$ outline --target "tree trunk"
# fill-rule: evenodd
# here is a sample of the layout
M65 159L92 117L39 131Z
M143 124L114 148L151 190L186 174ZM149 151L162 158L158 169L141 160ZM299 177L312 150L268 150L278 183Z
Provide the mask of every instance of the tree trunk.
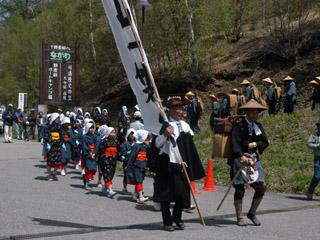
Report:
M198 69L198 62L196 53L194 47L195 39L193 27L192 20L193 17L191 12L188 16L188 22L189 36L188 47L188 51L191 59L191 74L194 75L197 73ZM189 9L189 5L188 0L185 0L186 7Z

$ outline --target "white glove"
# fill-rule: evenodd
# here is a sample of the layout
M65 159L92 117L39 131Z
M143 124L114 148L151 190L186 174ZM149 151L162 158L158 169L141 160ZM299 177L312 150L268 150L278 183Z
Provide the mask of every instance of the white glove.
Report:
M44 143L44 139L42 137L40 142L42 146Z

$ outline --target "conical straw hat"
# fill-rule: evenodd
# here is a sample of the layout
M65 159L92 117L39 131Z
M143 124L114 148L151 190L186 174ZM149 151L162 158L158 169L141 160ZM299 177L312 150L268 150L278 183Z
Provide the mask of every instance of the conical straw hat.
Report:
M241 92L237 89L235 88L231 90L231 93L235 93L239 94Z
M290 76L288 76L282 80L287 81L293 81L295 79Z
M316 80L320 81L320 76L319 76L315 78L318 79Z
M273 84L272 79L271 81L271 77L270 79L269 77L264 79L261 81L268 83Z
M244 80L239 84L242 85L247 85L252 83L246 79Z
M186 93L185 96L195 96L195 94L191 91L190 91Z
M320 85L319 84L316 80L313 80L308 83L311 84L312 86L312 84L316 85Z
M217 99L217 97L213 94L209 94L209 98L213 99Z
M245 109L243 110L250 109L266 110L268 109L268 108L260 104L256 101L253 99L252 99L244 105L239 108L240 109Z

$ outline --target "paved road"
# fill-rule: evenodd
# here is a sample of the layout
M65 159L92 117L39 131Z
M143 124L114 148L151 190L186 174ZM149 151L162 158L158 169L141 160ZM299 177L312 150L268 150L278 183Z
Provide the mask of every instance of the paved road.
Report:
M41 147L39 143L17 141L13 144L0 143L0 240L7 239L94 239L157 239L161 240L170 238L175 239L250 239L319 239L320 233L319 223L320 219L320 200L306 201L305 196L267 193L261 206L259 218L263 225L260 227L250 226L242 228L236 226L231 193L219 212L215 210L227 188L218 186L216 193L204 192L197 197L206 220L206 228L200 225L196 214L184 213L183 217L186 222L187 227L185 231L165 232L161 230L161 213L153 211L152 202L142 205L138 205L130 201L130 196L118 194L114 199L109 199L100 195L98 188L89 193L82 188L79 172L69 168L69 174L65 177L59 176L59 182L49 182L45 180L45 165L40 160ZM152 179L146 178L145 191L148 196L152 195ZM243 209L248 210L253 191L248 191L246 195L246 203ZM115 190L121 189L121 176L116 176L115 181ZM198 184L199 190L202 185Z

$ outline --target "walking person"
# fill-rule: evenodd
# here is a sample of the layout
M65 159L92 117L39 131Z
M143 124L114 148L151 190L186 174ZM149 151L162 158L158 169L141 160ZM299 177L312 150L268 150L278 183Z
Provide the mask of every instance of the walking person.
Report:
M36 110L35 109L31 109L30 112L28 119L29 125L29 131L31 135L33 141L34 139L35 141L35 132L37 120Z
M297 92L296 85L293 78L289 76L287 76L287 77L283 79L285 87L285 91L284 108L284 113L292 114L295 110L295 107L297 103Z
M182 220L182 212L184 208L190 208L191 204L190 193L190 188L189 186L181 165L181 160L185 161L187 168L187 172L191 181L198 180L205 176L204 170L202 165L196 148L193 141L193 132L188 124L182 120L184 115L184 107L190 102L184 97L170 97L165 105L169 110L169 121L160 135L155 138L155 147L159 150L159 154L155 156L155 164L157 167L155 169L155 192L157 192L160 202L163 222L165 231L174 231L175 229L172 224L174 222L179 230L183 230L185 226ZM172 214L170 208L170 207L171 202L175 203Z
M44 112L40 111L37 116L36 122L38 135L38 141L40 142L44 135L44 128L45 122L44 118L43 113Z
M135 185L135 191L134 195L136 199L137 203L143 204L145 202L149 200L149 198L144 196L143 191L143 183L145 175L145 172L147 168L147 162L150 157L149 151L150 147L150 139L148 139L148 135L149 135L148 131L141 129L142 130L137 130L136 135L136 143L133 147L132 153L130 154L126 169L127 183Z
M91 185L90 187L89 182L93 180L96 173L97 165L96 159L95 150L97 146L97 136L95 133L95 127L93 122L88 122L85 126L85 130L83 138L83 153L84 159L82 165L84 169L84 171L82 175L83 179L84 188L88 190L91 190Z
M12 137L12 133L13 123L15 119L15 114L13 110L13 106L12 104L8 104L7 109L3 112L2 117L4 121L4 137L5 143L11 143L13 142Z
M101 141L97 149L97 154L98 160L102 174L104 179L105 185L102 189L102 193L108 198L112 198L117 193L113 189L113 179L115 174L117 161L120 160L120 145L117 139L117 135L115 129L109 126L104 137L102 137Z
M44 141L43 143L45 148L47 160L48 178L49 181L55 180L57 181L58 180L57 175L57 170L60 170L64 168L63 159L63 139L62 132L60 124L60 115L57 113L52 113L50 116L50 120L49 125L46 129L44 137Z
M124 175L123 180L123 187L122 191L124 192L128 192L127 187L127 179L126 168L130 157L134 146L136 141L136 133L135 129L131 128L127 131L126 140L121 146L121 157L123 165L123 171Z
M21 114L22 119L23 135L23 139L27 141L29 141L29 114L28 109L26 106Z
M320 180L320 119L316 124L317 131L315 133L311 134L308 140L308 146L312 151L313 149L314 159L314 174L312 179L309 185L307 192L307 198L308 200L312 200L313 198L314 191L318 184Z
M249 184L255 191L249 212L248 212L247 217L252 221L255 226L262 225L256 216L256 211L262 200L266 190L264 182L264 171L261 162L261 158L260 156L268 146L269 144L268 140L261 124L257 122L260 110L261 111L268 109L252 99L239 109L245 111L245 117L233 126L231 138L231 149L232 155L228 162L230 166L230 176L233 181L233 185L235 189L234 198L234 204L237 220L237 226L246 226L248 225L242 217L242 203L245 192L245 184ZM255 170L254 172L258 178L249 182L245 173L241 169L245 167L251 167ZM239 171L242 172L234 180L234 178Z

